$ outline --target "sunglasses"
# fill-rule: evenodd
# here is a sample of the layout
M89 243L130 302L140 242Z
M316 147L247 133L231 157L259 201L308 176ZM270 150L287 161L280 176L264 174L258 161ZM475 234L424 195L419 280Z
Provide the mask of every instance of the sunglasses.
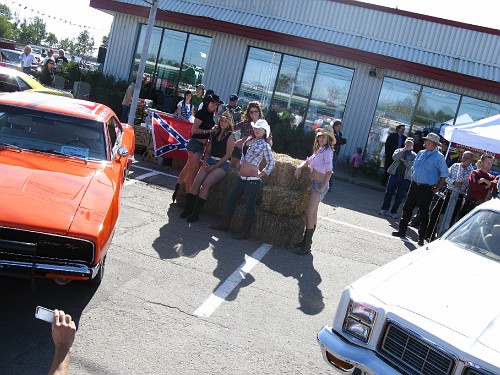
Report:
M260 111L258 110L250 110L249 113L260 113Z

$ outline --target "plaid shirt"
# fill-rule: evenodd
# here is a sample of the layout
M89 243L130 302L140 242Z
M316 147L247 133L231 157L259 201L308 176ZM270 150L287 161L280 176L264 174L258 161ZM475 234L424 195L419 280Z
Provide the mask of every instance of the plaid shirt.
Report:
M250 120L244 120L234 125L234 130L241 130L241 133L242 137L246 137L254 135L253 134L253 128Z
M461 194L465 193L468 187L469 183L469 178L470 174L473 170L472 164L465 168L461 167L461 163L456 163L451 165L449 169L449 175L446 179L447 189L456 191ZM463 186L458 187L452 184L455 182L463 182Z
M263 158L267 161L266 166L263 171L267 176L273 171L275 164L274 158L271 151L271 147L269 145L266 140L261 138L254 141L254 143L248 147L247 154L243 153L240 164L245 161L251 164L259 166ZM247 142L254 138L251 138L243 144L243 148Z

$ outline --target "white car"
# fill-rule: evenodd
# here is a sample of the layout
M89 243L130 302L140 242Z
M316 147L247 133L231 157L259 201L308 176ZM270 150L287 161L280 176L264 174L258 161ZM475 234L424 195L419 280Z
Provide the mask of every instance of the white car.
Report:
M436 241L399 258L359 279L344 290L333 323L333 327L326 326L316 335L325 359L333 368L344 374L420 374L439 375L443 374L482 375L500 374L500 199L494 199L478 207Z

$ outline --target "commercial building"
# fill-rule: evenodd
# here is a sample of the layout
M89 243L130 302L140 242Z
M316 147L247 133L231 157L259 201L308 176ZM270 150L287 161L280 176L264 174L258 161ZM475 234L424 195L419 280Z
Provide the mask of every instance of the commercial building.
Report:
M156 104L167 111L174 108L179 93L201 82L213 89L225 100L233 93L238 93L241 106L251 100L259 100L267 112L290 113L290 127L304 122L305 129L331 122L336 117L344 121L344 136L349 140L342 152L344 156L352 154L356 147L364 147L368 157L383 157L383 146L386 136L400 124L406 124L406 133L437 127L441 124L476 120L500 113L500 30L466 24L350 0L240 0L160 0L147 58L146 72L151 79ZM90 6L114 14L104 72L129 80L140 59L149 11L149 4L142 0L90 0Z

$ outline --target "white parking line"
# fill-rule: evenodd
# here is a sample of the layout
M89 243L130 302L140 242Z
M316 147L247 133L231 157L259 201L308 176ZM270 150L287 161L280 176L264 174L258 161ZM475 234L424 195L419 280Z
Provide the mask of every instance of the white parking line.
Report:
M126 180L124 185L127 186L131 185L146 178L151 177L157 175L161 175L173 178L178 178L178 176L159 171L158 171L148 168L136 165L132 165L132 169L129 174L130 176L134 173L133 169L139 169L144 170L149 172L128 180L127 181Z
M136 169L134 168L145 170L152 172L154 171L155 172L158 174L163 175L169 177L176 178L177 180L178 176L177 175L169 174L164 172L158 171L145 167L133 164L132 167L132 169Z
M322 220L330 221L330 222L342 225L353 228L377 235L395 240L403 241L406 242L411 243L413 242L405 238L395 237L394 236L379 232L355 225L347 223L333 219L325 217L318 217Z
M233 272L215 292L211 294L197 310L195 310L193 314L200 317L208 317L212 315L214 311L218 308L227 297L238 285L252 269L253 267L257 265L260 261L273 246L269 244L263 244L253 253L249 256L247 256L244 263Z

